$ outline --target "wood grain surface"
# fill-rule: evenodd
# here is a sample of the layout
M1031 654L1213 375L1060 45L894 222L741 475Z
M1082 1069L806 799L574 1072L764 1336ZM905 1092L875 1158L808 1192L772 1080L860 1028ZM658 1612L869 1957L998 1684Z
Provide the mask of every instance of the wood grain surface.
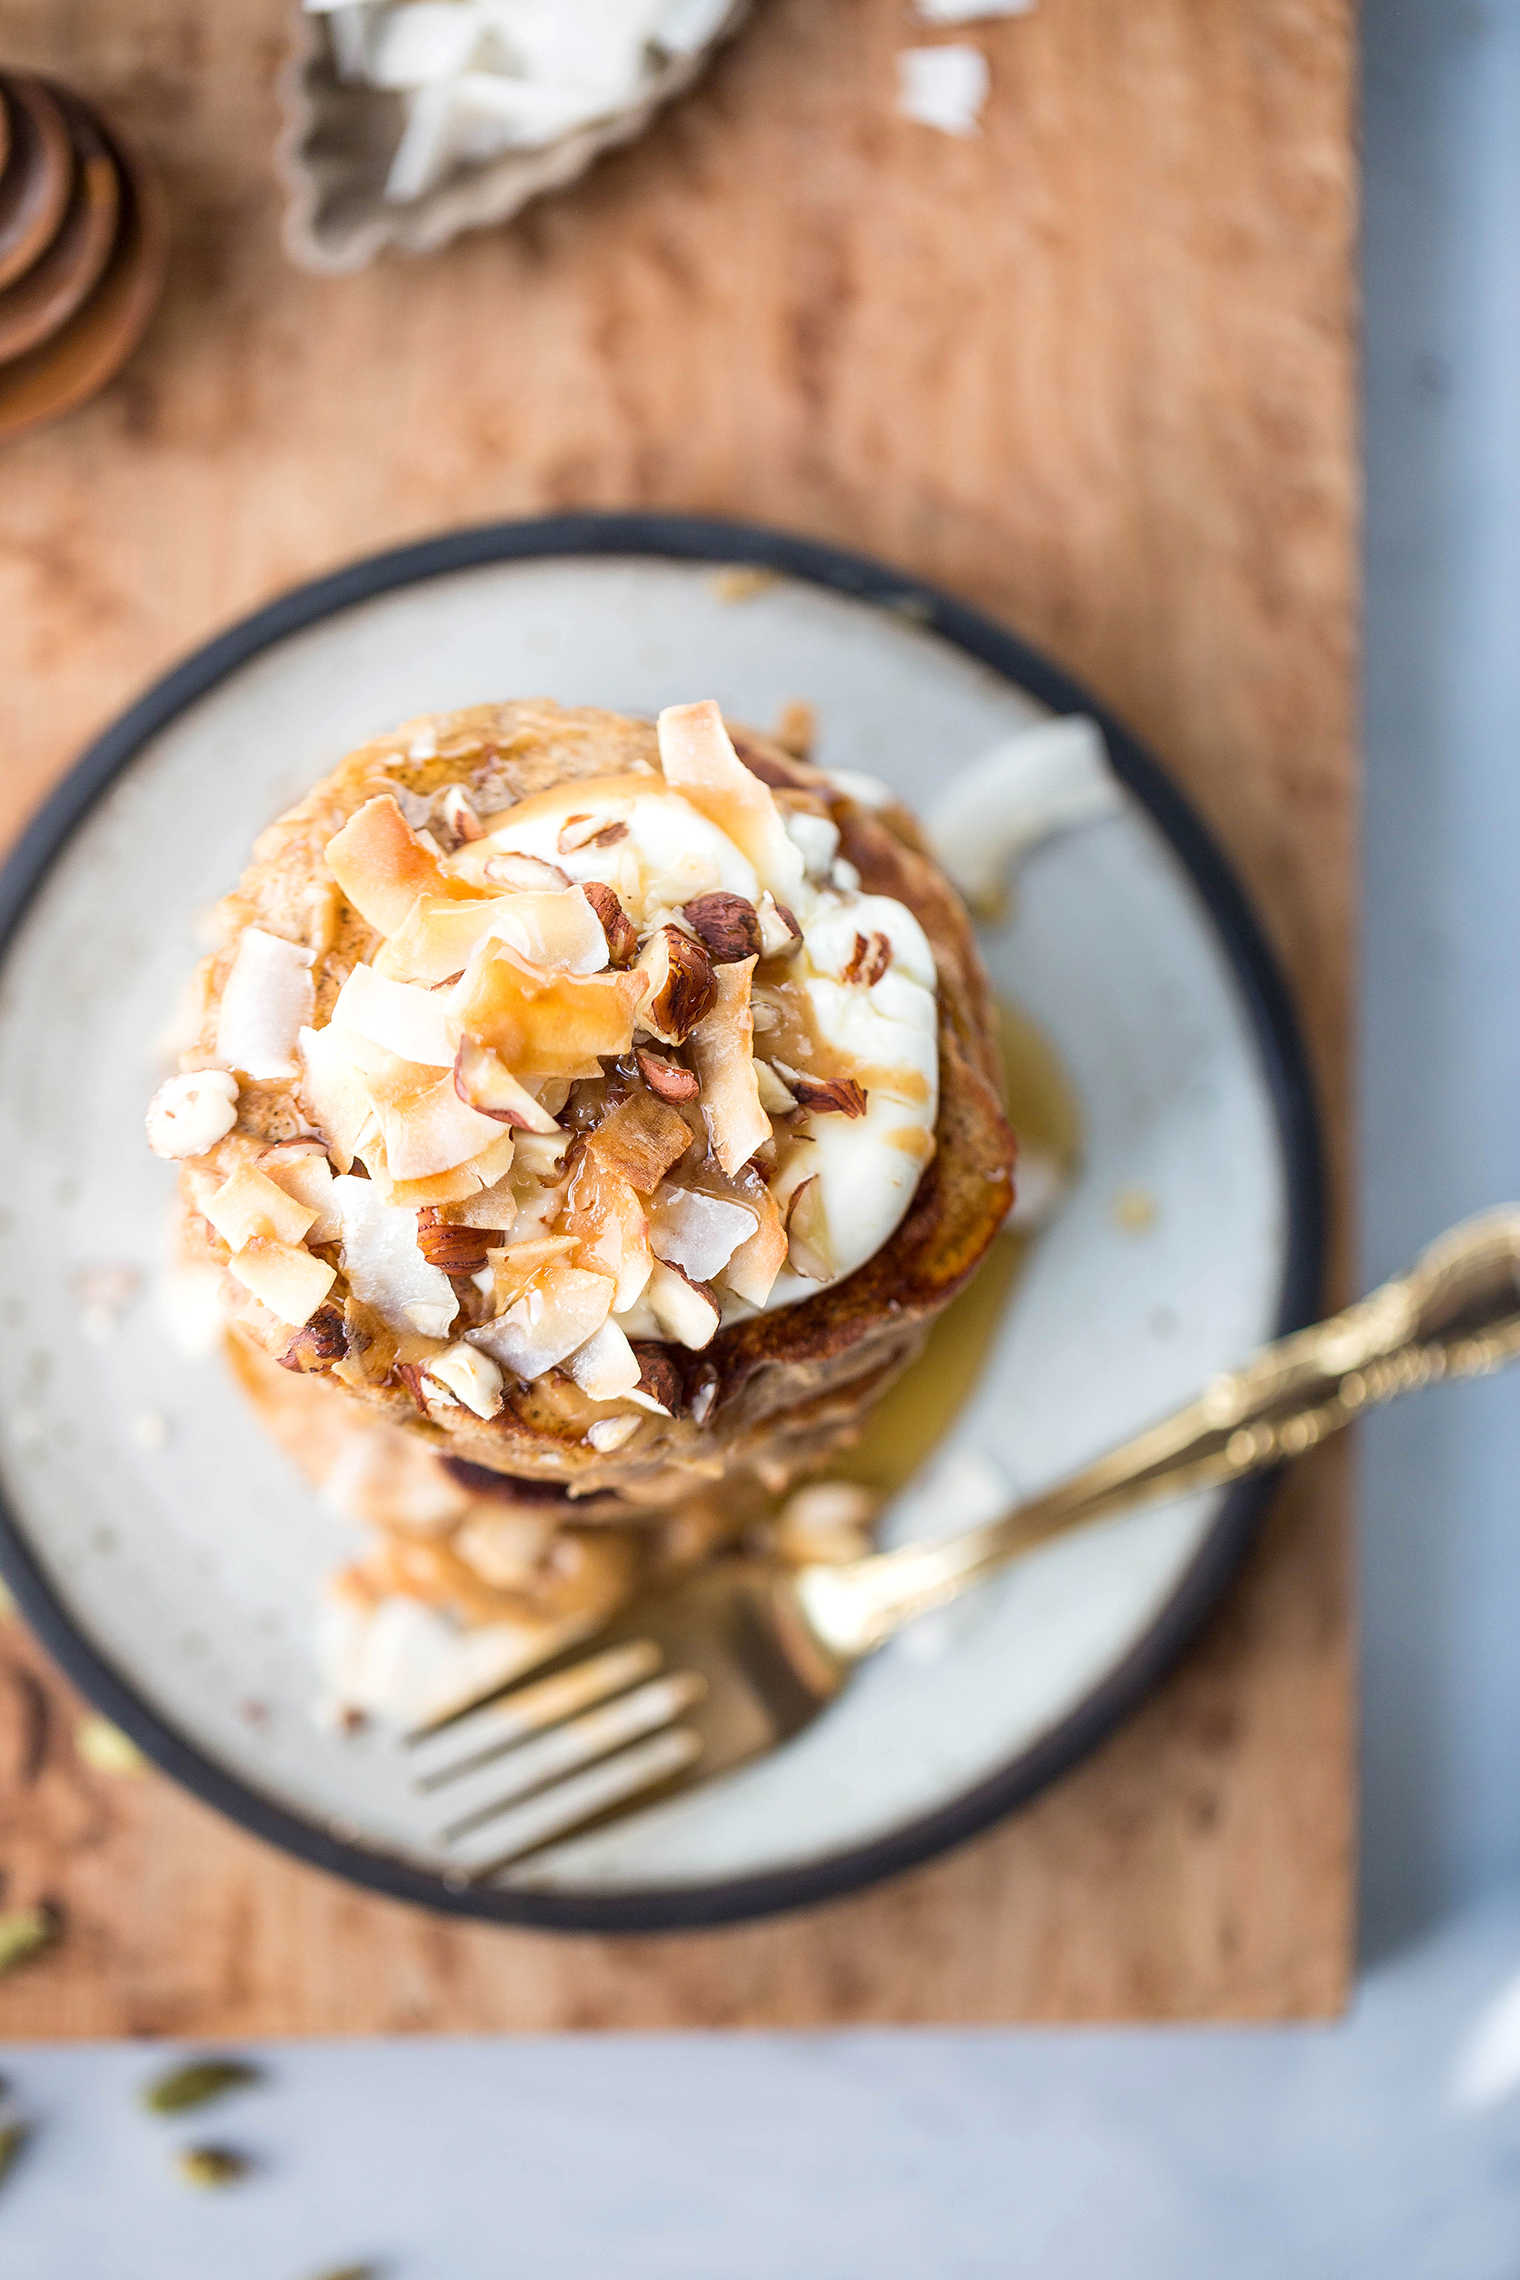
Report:
M0 453L0 830L14 831L88 735L179 653L286 586L360 553L463 521L573 506L653 505L758 517L881 554L1001 615L1092 685L1165 757L1233 853L1299 993L1332 1136L1343 1255L1354 820L1353 50L1344 0L1043 0L1034 15L975 27L994 82L982 134L956 141L894 115L895 52L919 37L903 0L760 0L751 27L694 95L565 197L430 260L316 282L282 262L270 154L286 29L280 1L0 0L0 62L55 71L106 107L163 171L176 230L168 295L135 362L93 407ZM51 1952L0 1981L0 2037L1324 2015L1343 2003L1350 1959L1353 1797L1345 1462L1332 1448L1299 1468L1217 1618L1153 1701L1073 1775L982 1841L889 1886L802 1917L708 1935L604 1942L462 1928L352 1892L237 1833L158 1778L95 1772L75 1749L76 1706L14 1623L0 1631L0 1853L7 1906L52 1897L66 1928Z

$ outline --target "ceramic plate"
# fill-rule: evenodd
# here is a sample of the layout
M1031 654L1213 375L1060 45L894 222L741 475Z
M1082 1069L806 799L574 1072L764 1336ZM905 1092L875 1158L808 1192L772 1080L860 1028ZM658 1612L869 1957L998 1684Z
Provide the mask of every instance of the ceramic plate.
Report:
M0 1218L0 1563L25 1611L72 1678L176 1778L268 1839L356 1881L447 1909L565 1928L634 1929L716 1922L815 1900L920 1859L982 1827L1069 1765L1142 1695L1191 1633L1237 1562L1265 1490L1258 1484L1161 1505L1055 1545L890 1647L800 1741L762 1764L545 1855L491 1889L452 1890L392 1746L321 1729L312 1618L323 1576L356 1542L257 1427L218 1359L181 1360L153 1317L173 1176L141 1139L157 1038L200 947L204 912L237 878L255 833L350 748L411 714L524 692L642 712L702 694L763 725L799 696L818 708L821 763L873 772L917 807L1012 730L1055 712L1096 716L1126 793L1118 814L1043 845L1025 865L1011 922L984 938L993 978L1053 1039L1080 1100L1085 1161L1067 1205L1036 1247L952 1432L889 1514L890 1538L961 1526L1065 1474L1316 1310L1321 1194L1313 1112L1293 1016L1237 884L1170 782L1081 691L986 618L887 570L777 533L673 518L589 517L467 531L358 565L265 609L177 669L99 741L28 831L0 884L0 1143L13 1207ZM130 1269L142 1293L111 1333L82 1301L99 1269ZM780 573L766 582L721 576L735 562Z

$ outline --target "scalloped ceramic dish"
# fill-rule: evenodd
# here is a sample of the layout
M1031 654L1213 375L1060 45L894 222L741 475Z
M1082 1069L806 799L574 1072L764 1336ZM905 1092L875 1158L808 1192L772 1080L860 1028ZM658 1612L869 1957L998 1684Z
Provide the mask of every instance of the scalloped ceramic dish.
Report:
M285 125L276 150L277 166L290 195L282 231L287 252L300 267L319 272L348 272L362 267L387 247L418 255L436 250L462 231L504 223L535 198L573 184L603 153L639 137L663 107L695 84L718 47L736 32L749 12L752 0L735 0L716 30L693 53L667 56L632 102L535 150L526 149L460 170L414 201L394 204L383 195L387 173L401 134L402 107L399 95L340 81L322 15L298 11L295 48L279 83Z
M255 832L351 746L409 714L522 690L642 712L701 693L762 724L799 696L818 707L821 763L871 771L922 808L951 772L1050 711L1094 713L1126 795L1120 813L1039 847L1023 868L1012 921L983 940L993 978L1053 1039L1081 1102L1085 1163L1061 1214L1036 1246L949 1434L889 1514L888 1537L950 1530L1054 1479L1180 1400L1263 1339L1313 1318L1320 1274L1320 1180L1313 1113L1293 1017L1242 895L1201 827L1155 764L1047 663L989 621L878 566L772 532L674 518L605 516L467 531L365 563L295 593L215 641L150 692L86 756L11 857L0 902L0 1136L19 1210L0 1221L0 1562L25 1611L72 1677L179 1780L268 1839L357 1882L447 1909L564 1928L637 1929L719 1922L823 1898L930 1855L1005 1812L1078 1757L1138 1699L1189 1636L1233 1569L1266 1492L1262 1483L1162 1505L1055 1545L888 1648L799 1743L734 1776L545 1854L490 1888L455 1889L394 1747L378 1734L347 1739L317 1726L313 1611L322 1578L355 1541L263 1434L217 1359L185 1362L161 1335L146 1296L106 1340L83 1335L76 1276L103 1263L154 1276L174 1177L142 1144L154 1038L196 953L196 917L236 878ZM777 575L735 582L713 571L738 561Z

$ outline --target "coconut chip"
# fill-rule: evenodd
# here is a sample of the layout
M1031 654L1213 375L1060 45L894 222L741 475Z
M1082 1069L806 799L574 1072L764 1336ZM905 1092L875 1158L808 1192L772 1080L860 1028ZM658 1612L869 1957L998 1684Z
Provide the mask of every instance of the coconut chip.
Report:
M215 1049L218 1060L260 1082L280 1082L297 1075L296 1053L299 1030L311 1021L315 1004L312 951L251 925L244 929L222 990L218 1011Z

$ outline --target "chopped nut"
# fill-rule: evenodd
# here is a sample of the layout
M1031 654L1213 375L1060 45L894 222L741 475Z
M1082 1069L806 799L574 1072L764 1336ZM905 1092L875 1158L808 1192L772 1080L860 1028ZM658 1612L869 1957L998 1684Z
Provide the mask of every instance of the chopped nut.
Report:
M762 1108L771 1116L785 1115L797 1106L796 1099L771 1064L756 1058L755 1069L758 1095Z
M716 1408L720 1383L717 1371L710 1363L700 1363L691 1370L686 1380L688 1409L693 1422L698 1428L703 1428L710 1422Z
M715 1294L706 1285L695 1282L675 1264L657 1260L647 1286L648 1302L662 1331L690 1349L705 1348L719 1327L722 1312Z
M585 1438L589 1445L600 1454L609 1454L625 1444L638 1431L639 1421L637 1417L622 1416L596 1420L587 1430Z
M558 835L557 845L559 853L570 854L589 847L600 849L615 844L628 835L626 819L603 812L596 814L577 814L566 819Z
M149 1104L146 1121L148 1144L153 1152L166 1160L182 1160L204 1154L232 1129L237 1119L238 1082L227 1070L204 1069L173 1076L157 1089Z
M755 906L741 895L724 892L710 892L692 899L683 906L683 914L707 950L714 964L735 963L762 953L762 930Z
M639 1382L627 1397L655 1411L674 1416L682 1405L683 1382L680 1370L664 1346L652 1341L634 1340L631 1346L640 1366Z
M886 974L892 964L893 948L890 938L884 933L876 931L866 936L856 932L852 955L840 978L846 983L857 982L869 989Z
M501 1409L503 1400L503 1377L492 1357L460 1340L427 1362L423 1374L423 1393L435 1392L444 1399L458 1404L487 1421Z
M491 1240L495 1231L451 1223L441 1218L434 1206L419 1211L417 1238L418 1246L427 1262L452 1276L470 1276L487 1267L490 1250L498 1246Z
M793 952L802 943L802 930L793 912L766 891L762 896L757 914L759 927L761 956L768 958Z
M482 872L488 882L524 891L564 890L572 884L568 874L559 866L529 854L516 851L506 851L485 859Z
M465 787L456 784L446 788L437 800L437 810L443 824L456 845L476 841L484 835L484 826Z
M306 1373L324 1370L347 1355L347 1336L342 1311L330 1304L324 1304L306 1325L299 1329L279 1358L281 1366L294 1372Z
M791 700L783 707L774 732L775 742L792 757L806 762L816 740L817 724L815 708L805 700Z
M867 1094L855 1079L845 1077L821 1079L802 1074L781 1063L777 1063L778 1071L794 1095L798 1106L814 1114L839 1113L853 1119L863 1116L867 1110Z
M699 1091L698 1080L692 1071L647 1048L639 1047L636 1051L636 1061L645 1081L658 1098L670 1104L686 1103L696 1099Z
M143 2103L150 2111L161 2114L174 2114L198 2108L236 2089L254 2086L262 2079L259 2069L244 2061L229 2059L207 2059L192 2061L156 2078L143 2093Z
M634 962L638 946L637 931L614 889L602 881L582 882L581 890L602 926L607 941L609 962L613 968L626 968Z
M717 990L712 965L704 948L671 924L660 926L643 947L634 969L648 976L648 994L638 1013L638 1024L666 1044L681 1045L713 1006Z
M827 1284L833 1272L826 1248L826 1228L823 1221L820 1182L816 1174L800 1183L787 1200L783 1220L788 1238L790 1263L798 1273L811 1280Z

